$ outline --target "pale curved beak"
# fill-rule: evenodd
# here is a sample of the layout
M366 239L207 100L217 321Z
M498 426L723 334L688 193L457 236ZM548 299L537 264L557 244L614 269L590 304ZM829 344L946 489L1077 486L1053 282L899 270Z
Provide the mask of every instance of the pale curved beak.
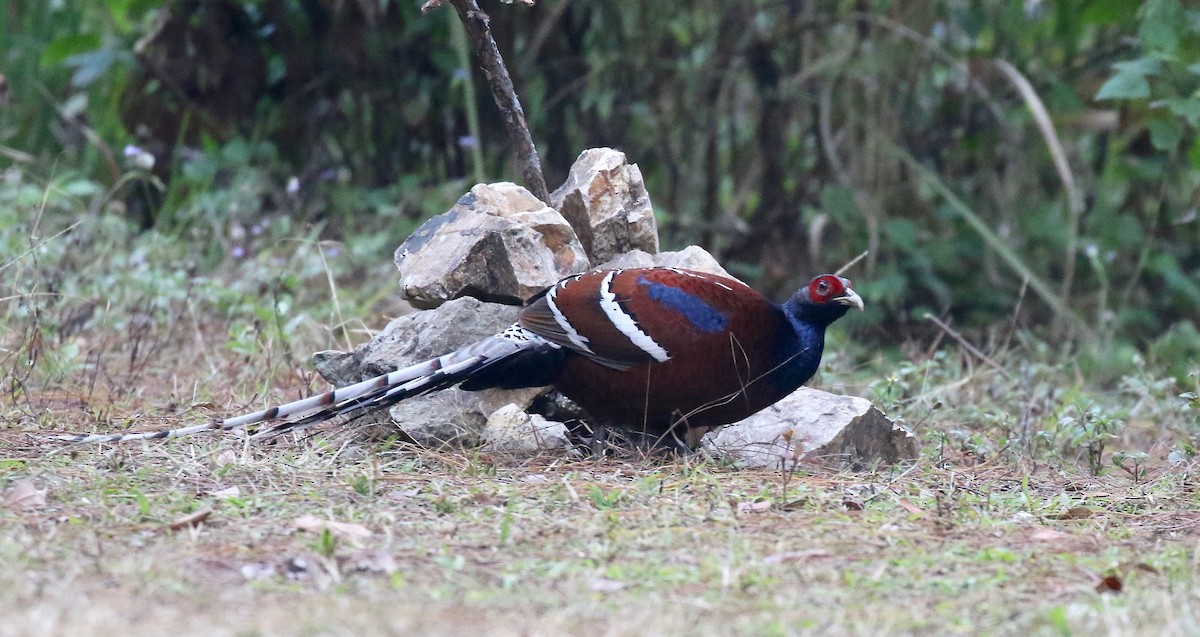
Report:
M862 298L853 290L847 287L843 296L833 299L834 302L848 306L855 307L861 311L864 311L864 303Z

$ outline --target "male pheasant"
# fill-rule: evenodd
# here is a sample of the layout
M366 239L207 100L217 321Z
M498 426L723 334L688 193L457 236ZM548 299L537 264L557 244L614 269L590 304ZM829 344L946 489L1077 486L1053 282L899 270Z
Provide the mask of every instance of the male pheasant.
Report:
M112 442L175 437L212 429L234 429L316 411L269 427L262 434L281 433L340 416L355 417L414 396L456 385L466 390L552 386L581 406L599 427L613 426L666 442L693 441L706 430L745 418L790 394L815 375L822 355L826 328L853 307L863 309L863 302L846 278L827 274L818 276L780 305L774 303L741 282L712 274L673 268L637 268L594 271L565 278L528 301L516 323L503 332L437 358L320 395L230 419L159 432L66 436L72 442Z

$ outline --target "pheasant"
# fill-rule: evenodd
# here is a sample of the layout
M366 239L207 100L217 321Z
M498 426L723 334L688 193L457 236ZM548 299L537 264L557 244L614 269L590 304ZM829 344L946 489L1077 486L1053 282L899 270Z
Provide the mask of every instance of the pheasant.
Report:
M316 396L229 419L156 432L69 435L62 438L79 443L171 438L209 430L231 430L297 416L264 429L258 435L275 435L339 417L351 419L417 395L457 385L464 390L511 389L551 385L586 410L595 431L616 427L656 440L692 445L704 431L743 419L792 393L816 373L822 355L826 328L852 308L863 309L863 302L846 278L829 274L820 275L778 305L739 281L713 274L674 268L604 269L567 277L531 298L514 324L502 332L442 356Z

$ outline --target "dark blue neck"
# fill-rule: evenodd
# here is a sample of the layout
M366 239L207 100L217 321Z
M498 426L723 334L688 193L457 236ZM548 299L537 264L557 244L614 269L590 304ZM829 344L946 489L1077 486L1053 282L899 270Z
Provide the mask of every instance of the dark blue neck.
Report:
M845 314L847 307L843 305L814 305L797 294L780 306L790 330L784 329L777 342L776 356L779 369L773 376L773 381L781 390L792 391L808 381L817 372L823 352L826 327Z
M824 326L818 326L798 320L790 313L785 311L790 329L785 328L778 341L775 354L777 370L772 376L773 383L783 391L791 392L809 380L817 371L823 351L825 331Z

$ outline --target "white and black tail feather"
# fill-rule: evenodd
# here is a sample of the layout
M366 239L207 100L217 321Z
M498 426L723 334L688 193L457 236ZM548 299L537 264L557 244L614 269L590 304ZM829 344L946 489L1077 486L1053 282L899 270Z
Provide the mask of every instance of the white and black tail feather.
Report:
M357 383L304 399L232 418L169 430L115 434L61 434L52 437L74 443L118 443L137 440L160 440L180 437L207 431L240 429L275 423L256 433L254 437L267 437L298 430L343 416L346 421L389 406L408 398L458 384L471 378L482 370L525 354L537 355L555 352L560 347L514 324L503 332L448 354ZM283 420L298 415L293 420Z

